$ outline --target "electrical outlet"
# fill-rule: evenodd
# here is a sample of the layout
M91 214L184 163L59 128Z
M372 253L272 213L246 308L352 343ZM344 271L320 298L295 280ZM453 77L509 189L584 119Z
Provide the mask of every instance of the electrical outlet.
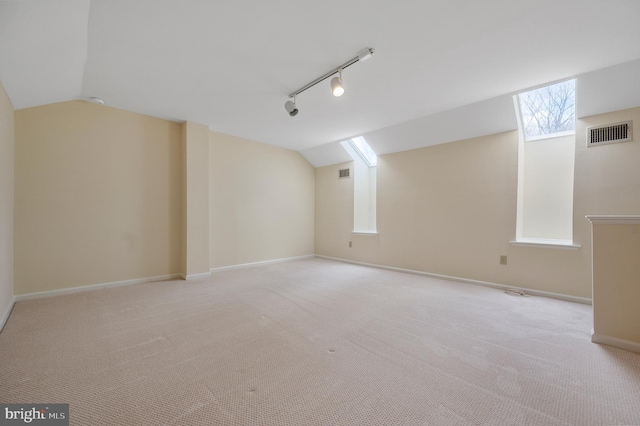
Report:
M505 255L501 255L500 258L500 264L503 265L507 265L507 256Z
M351 249L352 245L352 241L349 241L349 246Z

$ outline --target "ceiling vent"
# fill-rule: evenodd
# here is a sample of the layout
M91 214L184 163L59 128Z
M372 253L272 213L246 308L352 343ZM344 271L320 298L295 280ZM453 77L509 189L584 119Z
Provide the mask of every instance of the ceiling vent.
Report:
M600 126L587 127L587 147L589 147L601 145L615 143L632 141L632 121L624 122Z
M346 169L340 169L339 172L339 178L349 178L350 176L350 169L348 168Z

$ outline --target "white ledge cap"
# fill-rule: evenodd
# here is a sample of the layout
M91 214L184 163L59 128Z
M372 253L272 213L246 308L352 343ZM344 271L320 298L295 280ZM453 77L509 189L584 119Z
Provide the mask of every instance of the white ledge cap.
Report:
M640 224L640 215L588 215L584 217L593 224Z

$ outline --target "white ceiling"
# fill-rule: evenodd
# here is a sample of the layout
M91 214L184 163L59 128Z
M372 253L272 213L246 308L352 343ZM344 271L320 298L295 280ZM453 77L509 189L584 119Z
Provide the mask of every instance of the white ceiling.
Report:
M281 0L212 1L208 0L0 0L0 78L16 109L79 98L102 97L108 106L179 121L188 120L208 125L213 130L305 152L322 151L335 142L364 133L379 154L399 150L392 142L433 125L465 137L512 126L511 117L490 121L504 110L514 92L640 58L640 0L493 0L481 2L476 0L327 0L320 2ZM332 98L327 80L298 96L299 115L291 118L283 108L288 94L352 57L365 46L377 49L374 58L344 70L345 96ZM452 109L468 119L454 121L441 114ZM414 139L402 149L421 146L426 142Z

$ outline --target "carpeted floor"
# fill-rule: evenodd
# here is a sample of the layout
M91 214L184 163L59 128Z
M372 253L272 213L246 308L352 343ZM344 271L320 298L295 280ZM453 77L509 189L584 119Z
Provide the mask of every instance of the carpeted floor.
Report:
M0 337L0 403L69 403L72 425L613 425L640 424L640 355L590 343L591 307L547 298L510 296L494 289L318 259L311 259L215 273L211 278L191 281L168 281L139 284L17 303Z

